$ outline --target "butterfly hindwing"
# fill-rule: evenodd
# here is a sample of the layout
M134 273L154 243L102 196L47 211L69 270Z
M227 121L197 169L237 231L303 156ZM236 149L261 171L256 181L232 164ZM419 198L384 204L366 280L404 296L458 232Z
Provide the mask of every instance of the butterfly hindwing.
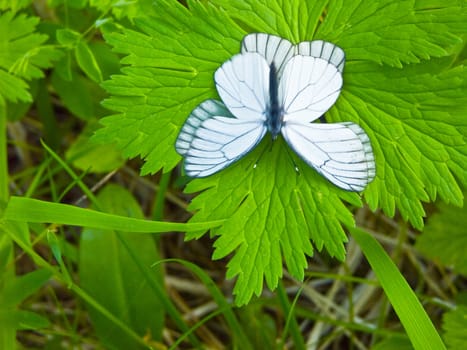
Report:
M241 53L253 52L262 55L266 60L269 67L273 62L280 75L285 64L295 53L295 46L289 41L278 36L264 33L252 33L244 37L241 47Z
M313 57L322 59L327 61L338 69L341 74L343 71L345 60L345 54L343 50L337 46L329 42L318 40L314 41L308 41L300 42L297 46L296 53L300 55Z
M261 141L266 131L264 124L261 120L241 120L234 117L222 103L214 100L206 100L193 110L182 129L176 141L176 151L185 157L184 166L187 175L193 177L203 177L211 175L223 169L243 156Z
M196 131L206 119L211 118L214 116L222 116L233 117L222 102L210 99L203 102L192 111L179 133L175 146L176 150L180 155L185 156L188 152L195 138Z
M325 124L310 123L304 124L291 122L284 125L281 131L288 144L307 164L315 169L335 185L349 191L362 191L373 179L375 175L375 166L373 154L369 138L362 128L356 124L349 122Z

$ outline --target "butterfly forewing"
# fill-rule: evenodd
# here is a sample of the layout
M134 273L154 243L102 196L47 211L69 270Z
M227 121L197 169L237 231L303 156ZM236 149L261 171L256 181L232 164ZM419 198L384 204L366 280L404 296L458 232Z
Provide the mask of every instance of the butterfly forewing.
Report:
M237 54L222 65L216 72L214 77L218 93L225 105L236 118L246 120L266 120L264 113L267 107L269 96L269 86L268 82L269 76L269 67L263 57L256 53Z
M266 131L265 122L266 118L265 113L269 96L269 67L263 57L256 53L249 53L242 55L237 55L222 65L215 73L215 81L217 89L224 103L208 100L200 104L189 116L177 139L176 146L177 151L185 157L184 167L187 175L194 177L203 177L208 176L226 167L247 153L260 142Z
M287 63L279 82L279 100L281 101L284 111L284 122L291 121L295 121L303 123L308 123L317 119L325 113L335 102L339 95L342 85L342 76L335 66L322 59L309 56L305 56L297 55L290 59Z

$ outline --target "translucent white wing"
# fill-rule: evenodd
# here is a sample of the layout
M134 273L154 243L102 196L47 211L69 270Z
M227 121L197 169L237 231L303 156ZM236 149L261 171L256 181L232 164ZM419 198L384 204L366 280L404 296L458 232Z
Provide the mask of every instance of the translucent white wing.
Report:
M331 43L320 40L316 40L314 41L308 41L300 42L297 46L296 53L300 55L306 56L310 56L323 59L334 65L342 74L343 70L345 61L345 54L343 50L339 47Z
M280 75L286 62L294 55L295 47L291 42L278 36L262 33L253 33L244 37L241 47L241 53L252 52L260 53L266 60L269 67L273 61L278 73Z
M191 177L203 177L211 175L223 169L243 156L259 143L266 131L264 124L261 120L241 120L234 117L221 102L214 100L206 100L193 110L181 130L176 142L176 151L185 158L184 167L187 175Z
M203 102L193 110L185 122L177 138L175 145L176 150L180 155L185 156L189 150L195 138L196 132L204 121L215 116L233 117L229 111L226 108L222 102L210 99Z
M373 153L369 138L362 128L356 124L350 122L326 124L311 123L306 124L289 122L282 127L281 132L289 145L306 163L315 169L335 185L345 190L352 191L362 191L368 183L372 181L375 176L375 166Z
M284 121L294 121L302 123L311 122L323 115L335 102L339 95L343 82L341 72L334 65L323 59L310 56L297 55L293 57L287 62L279 82L279 100L284 110Z
M219 95L226 106L233 115L239 119L246 121L264 121L266 118L265 113L269 99L269 67L264 57L257 53L246 53L244 54L237 54L223 64L215 73L214 78Z

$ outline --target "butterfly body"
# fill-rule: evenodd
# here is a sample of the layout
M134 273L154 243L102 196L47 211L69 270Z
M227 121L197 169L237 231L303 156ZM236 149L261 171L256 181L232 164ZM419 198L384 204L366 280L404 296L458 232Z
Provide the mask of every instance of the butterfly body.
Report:
M266 110L266 127L271 134L274 141L279 134L281 130L283 121L284 114L284 110L279 102L278 93L278 87L277 72L274 63L271 63L270 67L269 78L269 91L270 95L269 104Z
M215 71L214 78L217 90L222 102L212 99L206 100L193 110L181 130L175 145L177 152L185 158L184 166L187 174L192 177L205 177L220 171L250 152L263 138L266 133L270 132L274 141L280 133L289 146L302 160L335 185L349 191L362 191L375 176L374 156L369 138L360 126L352 122L330 123L312 123L319 118L336 102L343 84L342 74L345 58L343 50L331 43L318 40L295 45L280 37L262 33L252 33L243 38L240 54L235 55Z

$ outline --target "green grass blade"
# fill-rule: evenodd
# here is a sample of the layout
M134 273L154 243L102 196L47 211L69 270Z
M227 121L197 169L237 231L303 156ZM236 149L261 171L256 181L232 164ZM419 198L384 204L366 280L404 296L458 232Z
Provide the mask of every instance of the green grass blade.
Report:
M180 232L202 230L206 230L221 225L223 220L212 221L201 223L192 223L188 224L143 220L105 213L64 204L47 202L28 198L12 197L9 202L4 217L6 220L30 222L31 223L51 223L68 225L83 226L112 230L146 233L158 233L175 231Z
M7 145L6 112L6 106L0 102L0 203L5 203L8 199L8 178L9 180L8 171ZM0 206L0 214L2 209L1 204Z
M188 337L193 333L199 328L205 324L206 322L219 315L224 311L220 309L216 310L204 317L190 328L190 329L185 332L179 337L176 340L170 347L169 350L175 350L179 349L179 345Z
M352 235L359 245L379 280L382 287L385 292L407 333L413 345L416 350L439 350L446 349L439 335L415 294L406 281L396 266L376 239L368 233L361 229L355 228L349 228Z
M281 340L281 345L284 346L285 341L285 337L289 330L293 339L295 349L305 349L305 344L299 326L295 317L295 309L296 303L301 292L301 288L294 299L292 304L289 302L285 288L282 282L279 283L277 291L278 299L285 315L287 315L287 319L283 336Z
M167 192L168 187L170 183L171 172L167 172L162 174L159 182L159 188L158 188L153 207L152 218L154 220L162 220L163 218L164 206L165 200L165 196Z
M3 213L3 211L8 200L9 192L8 183L9 181L7 147L7 114L5 102L0 95L0 217ZM3 298L7 286L10 279L12 279L15 273L12 262L13 254L13 246L9 237L3 234L0 229L0 281L2 281L0 288L0 298ZM0 348L5 349L13 349L15 346L16 331L14 327L5 320L2 322L2 316L0 313L0 324L3 324L0 328Z

